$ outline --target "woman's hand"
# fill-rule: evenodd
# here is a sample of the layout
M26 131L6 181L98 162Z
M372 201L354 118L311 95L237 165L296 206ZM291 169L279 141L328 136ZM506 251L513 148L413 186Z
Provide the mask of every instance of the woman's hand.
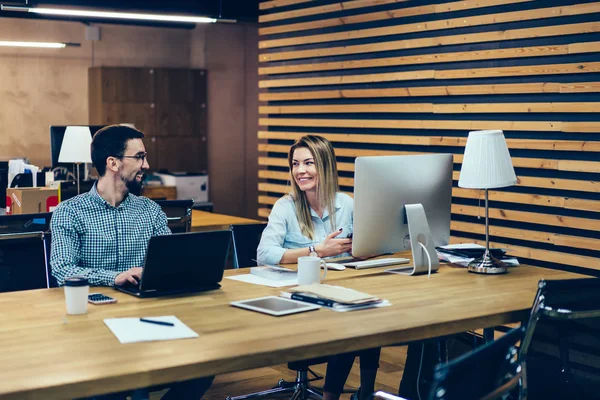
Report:
M324 241L316 246L315 245L315 249L319 257L327 257L336 256L345 253L349 253L352 248L352 239L347 238L341 239L335 239L342 232L341 228L339 231L336 231L328 235Z

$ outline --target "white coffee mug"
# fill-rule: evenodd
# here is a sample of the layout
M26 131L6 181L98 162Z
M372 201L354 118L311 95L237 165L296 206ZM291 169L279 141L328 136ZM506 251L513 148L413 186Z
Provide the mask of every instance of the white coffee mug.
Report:
M326 277L327 271L327 266L325 261L318 257L314 256L304 256L298 258L298 285L308 285L318 283ZM322 277L320 271L321 265L324 269Z

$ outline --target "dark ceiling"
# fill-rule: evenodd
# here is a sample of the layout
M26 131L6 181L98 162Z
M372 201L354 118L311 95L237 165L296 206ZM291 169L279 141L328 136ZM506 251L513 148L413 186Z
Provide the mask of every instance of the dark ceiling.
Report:
M258 21L258 6L259 0L173 0L78 0L69 1L65 0L0 0L0 4L10 5L47 6L57 8L61 7L86 8L97 10L179 14L213 17L243 21ZM0 17L23 18L41 18L39 16L29 13L0 11ZM114 20L101 21L69 18L44 18L49 19L75 20L85 22L121 23ZM141 23L141 25L167 25L165 24L154 24Z

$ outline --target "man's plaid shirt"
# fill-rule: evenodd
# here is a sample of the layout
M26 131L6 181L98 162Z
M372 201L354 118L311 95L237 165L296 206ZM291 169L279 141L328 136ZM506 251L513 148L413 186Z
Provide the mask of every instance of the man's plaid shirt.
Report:
M170 234L166 216L158 204L147 198L128 194L117 208L109 204L98 194L95 184L89 192L63 202L54 211L51 221L52 242L50 262L52 273L61 287L64 283L65 278L75 275L88 277L91 286L113 286L116 276L132 267L143 266L146 249L151 236Z

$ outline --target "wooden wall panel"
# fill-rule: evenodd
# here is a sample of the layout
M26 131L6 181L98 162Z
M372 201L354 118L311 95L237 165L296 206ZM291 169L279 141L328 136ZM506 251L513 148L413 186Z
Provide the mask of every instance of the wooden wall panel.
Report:
M552 18L570 15L578 15L598 12L599 3L595 3L573 6L544 8L530 12L525 15L520 11L505 13L485 15L467 20L463 18L453 19L445 19L441 22L432 23L400 24L382 27L362 29L351 29L333 33L317 34L306 36L299 35L288 38L279 38L271 40L267 37L259 42L259 48L288 46L300 44L333 42L346 40L388 36L408 33L443 30L447 27L488 25L492 24L544 18ZM503 31L492 31L488 36L492 36ZM259 34L266 35L269 33L263 31ZM552 1L547 1L542 4L554 3ZM516 39L513 37L506 37L503 39Z
M294 139L308 133L321 134L333 142L338 157L339 181L343 191L352 194L355 157L375 155L403 155L444 152L454 153L452 242L482 242L484 235L480 191L456 187L468 131L483 129L504 129L519 182L511 187L490 191L491 240L498 246L506 247L525 262L555 268L589 271L600 276L600 98L600 1L572 0L525 1L521 0L467 1L428 1L360 0L340 1L302 0L277 0L262 2L259 35L259 155L258 214L265 218L278 197L289 192L286 154Z
M167 68L95 67L88 69L89 83L89 122L93 125L103 125L125 123L132 123L148 137L146 141L153 140L159 153L149 158L150 167L152 171L168 170L172 171L207 172L207 93L195 93L195 90L206 89L206 69L199 70Z

